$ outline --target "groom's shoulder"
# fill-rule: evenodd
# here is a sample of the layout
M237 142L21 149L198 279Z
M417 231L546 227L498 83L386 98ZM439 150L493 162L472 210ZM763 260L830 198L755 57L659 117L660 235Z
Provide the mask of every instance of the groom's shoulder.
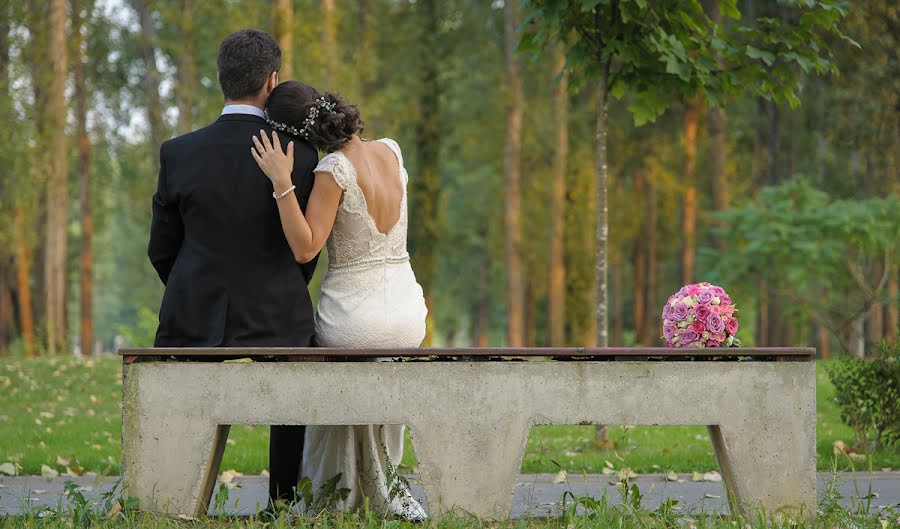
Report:
M175 155L187 149L191 150L195 149L198 145L215 140L216 134L214 129L216 122L201 128L172 138L163 142L161 149L162 155Z

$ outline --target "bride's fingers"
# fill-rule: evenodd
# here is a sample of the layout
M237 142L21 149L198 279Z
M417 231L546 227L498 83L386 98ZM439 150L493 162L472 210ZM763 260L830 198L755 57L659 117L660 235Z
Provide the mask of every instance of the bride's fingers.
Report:
M266 151L273 150L274 150L271 144L268 136L265 132L264 130L260 130L263 144L265 146L266 150Z
M272 135L272 142L275 147L275 150L280 153L283 152L279 137L278 138L277 132L273 130Z
M261 155L265 154L266 151L263 145L258 138L254 134L253 139L253 141L259 154Z
M256 162L257 162L261 167L263 162L261 157L257 152L255 148L251 147L251 153Z
M286 156L287 154L288 159L293 160L294 150L294 142L290 140L287 147L287 151Z

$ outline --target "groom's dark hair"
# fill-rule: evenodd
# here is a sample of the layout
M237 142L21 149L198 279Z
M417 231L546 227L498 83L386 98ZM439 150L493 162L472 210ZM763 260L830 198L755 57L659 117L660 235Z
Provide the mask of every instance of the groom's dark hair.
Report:
M253 29L243 29L232 33L223 40L219 48L217 63L219 82L226 100L237 100L249 98L258 94L271 73L279 71L281 64L281 51L275 40L265 32Z

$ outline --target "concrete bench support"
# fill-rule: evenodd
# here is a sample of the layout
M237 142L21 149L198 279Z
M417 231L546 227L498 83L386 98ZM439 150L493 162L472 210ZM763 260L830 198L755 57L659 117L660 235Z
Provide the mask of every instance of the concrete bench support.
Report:
M173 514L205 514L221 459L229 424L407 424L419 459L419 472L432 516L458 509L491 518L507 518L529 430L535 424L707 425L734 508L759 505L770 511L785 508L815 513L815 367L813 362L632 361L526 362L308 362L202 363L145 361L124 365L124 478L128 493L140 499L142 508Z

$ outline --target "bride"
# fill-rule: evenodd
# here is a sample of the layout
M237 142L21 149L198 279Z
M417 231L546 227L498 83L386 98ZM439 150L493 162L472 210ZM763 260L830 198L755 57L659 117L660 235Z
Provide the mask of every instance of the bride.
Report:
M407 175L399 146L393 139L365 140L359 136L364 126L358 108L332 93L321 94L311 87L293 80L277 85L267 101L266 117L273 129L305 141L326 154L315 168L315 184L304 216L296 200L283 200L294 191L291 179L294 149L292 140L283 152L278 134L254 136L252 154L273 185L283 230L296 259L301 263L311 260L327 242L329 262L317 308L316 337L320 346L343 348L418 348L425 336L426 308L422 290L411 267L407 250ZM406 484L394 476L403 452L404 429L403 425L354 425L350 426L308 426L306 431L302 475L311 478L316 491L328 480L342 473L340 485L351 490L340 509L358 509L367 498L372 508L416 521L427 518L423 508L411 495Z

